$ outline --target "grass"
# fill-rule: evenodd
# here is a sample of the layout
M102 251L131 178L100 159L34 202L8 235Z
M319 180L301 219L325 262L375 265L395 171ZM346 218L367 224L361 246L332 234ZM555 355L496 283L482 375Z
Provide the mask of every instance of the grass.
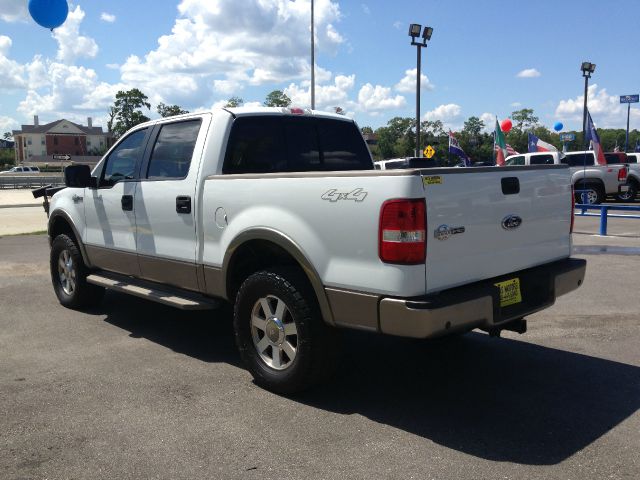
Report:
M45 235L49 232L46 230L40 230L38 231L22 233L10 234L0 235L0 238L5 237L23 236L26 235Z

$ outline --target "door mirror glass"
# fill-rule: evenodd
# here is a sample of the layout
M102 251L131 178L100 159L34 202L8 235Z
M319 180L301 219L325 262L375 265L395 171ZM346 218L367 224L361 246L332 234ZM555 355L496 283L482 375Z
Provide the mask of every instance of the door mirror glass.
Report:
M95 178L91 177L90 167L87 165L73 165L65 168L64 174L65 178L65 186L70 187L82 188L95 186Z

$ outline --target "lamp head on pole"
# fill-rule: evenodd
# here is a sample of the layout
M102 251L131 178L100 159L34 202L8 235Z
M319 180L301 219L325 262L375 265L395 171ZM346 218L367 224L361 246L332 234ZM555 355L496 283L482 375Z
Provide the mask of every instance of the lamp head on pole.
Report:
M433 32L433 28L431 27L425 27L423 33L422 37L425 41L429 41L431 38Z
M592 73L594 73L596 66L595 64L588 62L582 62L581 66L581 70L583 74L584 77L590 77Z
M419 36L422 29L422 26L419 24L410 24L409 35L410 36L414 39Z

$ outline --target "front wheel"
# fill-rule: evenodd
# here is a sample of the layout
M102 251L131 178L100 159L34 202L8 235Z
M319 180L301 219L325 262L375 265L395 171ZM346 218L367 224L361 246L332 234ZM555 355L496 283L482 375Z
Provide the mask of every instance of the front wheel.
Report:
M337 362L338 340L335 330L325 324L320 315L316 298L305 275L296 268L283 268L254 273L245 280L237 295L234 310L234 327L236 340L242 360L258 385L278 393L290 394L303 390L321 382L332 373Z
M576 203L585 203L591 205L601 204L605 201L606 195L603 188L597 185L586 185L588 186L577 188L583 192L576 192Z
M53 240L50 255L50 268L53 287L60 303L66 307L76 309L94 306L101 302L105 289L86 282L88 271L76 244L70 237L64 234L60 234Z

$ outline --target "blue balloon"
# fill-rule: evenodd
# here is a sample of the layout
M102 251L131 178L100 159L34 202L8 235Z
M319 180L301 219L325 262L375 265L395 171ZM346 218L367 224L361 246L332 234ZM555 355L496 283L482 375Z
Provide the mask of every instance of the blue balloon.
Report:
M28 7L30 13L35 22L44 27L49 29L53 29L58 27L64 23L68 14L68 7L67 0L29 0Z
M554 130L558 132L562 130L563 128L563 123L561 122L556 122L554 125Z

